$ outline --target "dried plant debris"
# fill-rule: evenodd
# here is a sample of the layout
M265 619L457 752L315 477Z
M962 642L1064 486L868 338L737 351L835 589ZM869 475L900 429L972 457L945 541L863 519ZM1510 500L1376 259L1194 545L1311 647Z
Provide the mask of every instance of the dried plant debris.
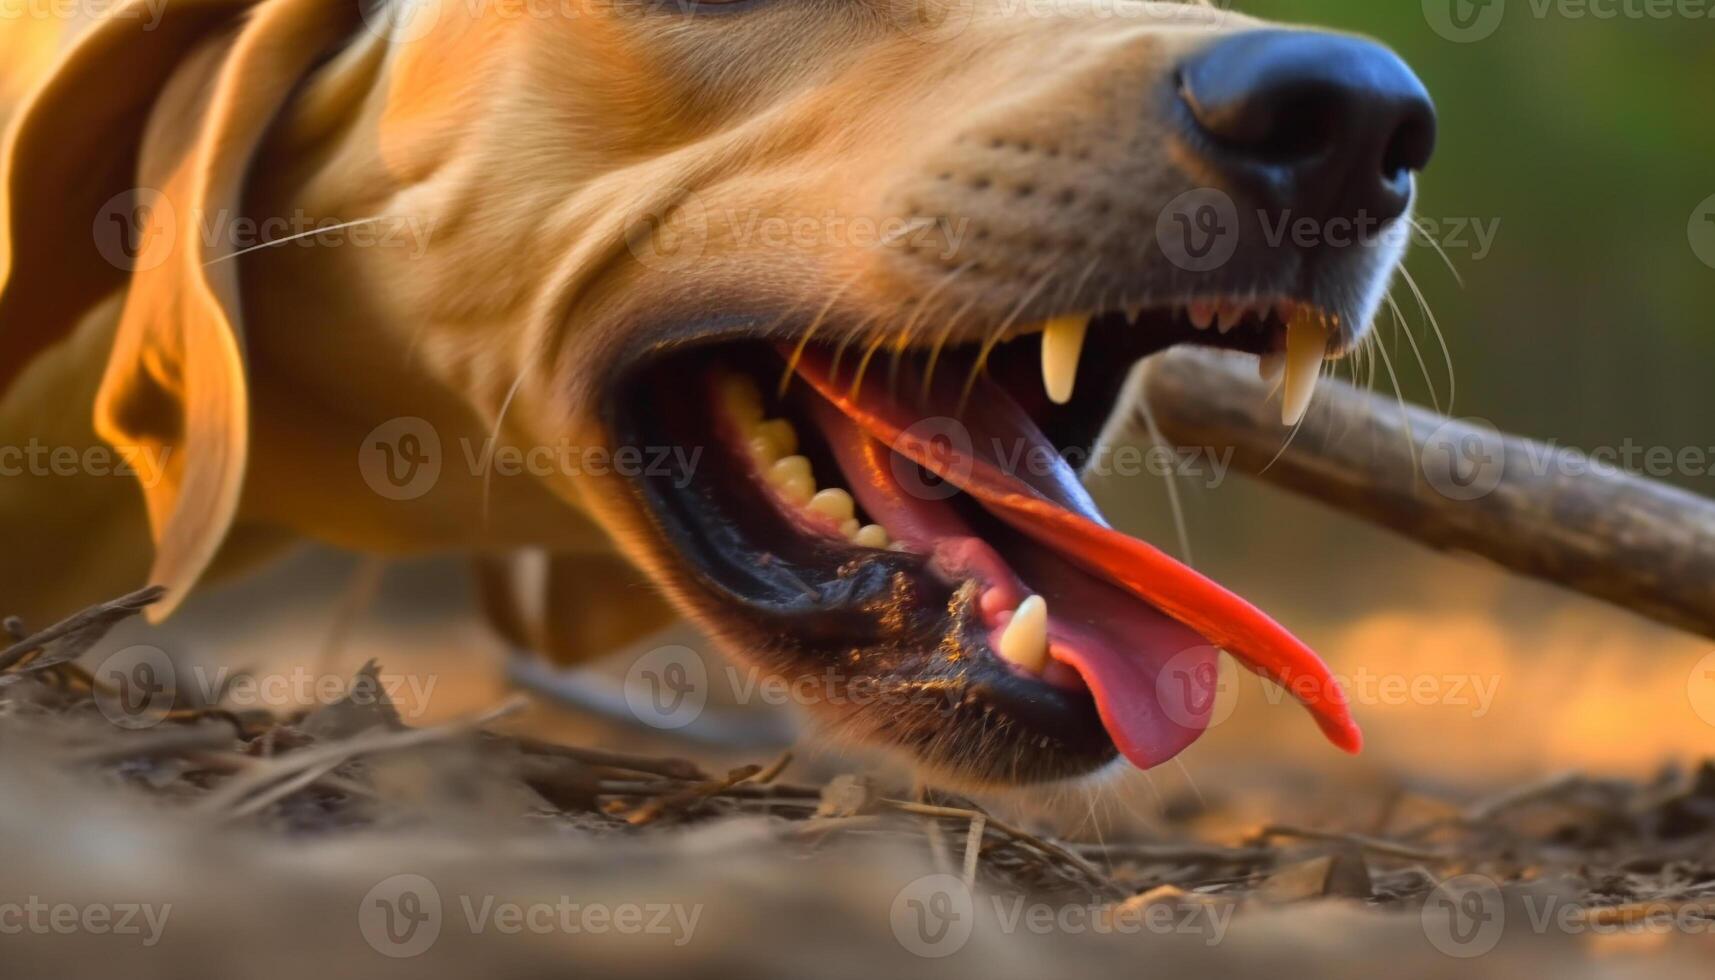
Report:
M659 847L686 861L680 843L731 825L747 841L803 870L867 845L902 850L985 893L1082 904L1105 924L1156 914L1268 916L1292 909L1332 908L1416 914L1453 882L1488 882L1503 903L1549 892L1574 904L1581 922L1622 924L1665 909L1715 929L1715 761L1639 784L1562 774L1485 799L1455 802L1397 790L1365 827L1272 825L1236 841L1199 840L1191 822L1166 821L1176 839L1082 843L1039 834L956 796L883 785L855 773L812 784L789 780L791 755L713 773L690 760L549 743L494 728L526 702L518 696L474 716L430 727L409 728L386 695L377 663L364 664L340 701L280 718L225 711L217 704L165 713L143 728L115 724L102 709L100 684L74 662L111 625L154 599L143 591L13 642L0 659L0 778L44 765L56 775L145 794L189 825L290 841L331 841L369 832L445 834L485 855L532 855L577 842L627 841L629 858ZM833 887L811 874L806 889Z

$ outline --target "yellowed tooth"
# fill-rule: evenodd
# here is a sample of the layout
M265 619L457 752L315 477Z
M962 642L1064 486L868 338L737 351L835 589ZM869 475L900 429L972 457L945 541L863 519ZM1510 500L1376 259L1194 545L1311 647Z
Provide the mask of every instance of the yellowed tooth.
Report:
M1001 635L997 652L1006 660L1035 673L1040 673L1046 664L1048 654L1047 631L1048 619L1046 603L1040 596L1032 595L1020 603Z
M862 547L881 549L887 549L891 543L890 538L885 529L875 524L861 526L850 538L852 543Z
M722 395L728 410L740 424L747 429L755 426L763 417L762 399L760 391L749 377L742 375L728 375L721 380L720 385Z
M784 419L769 419L756 424L751 431L753 439L758 437L765 438L772 442L777 449L775 458L793 455L797 451L799 443L795 430L791 423Z
M1287 326L1284 391L1282 403L1282 422L1287 425L1295 425L1304 415L1311 401L1326 353L1328 334L1326 322L1322 316L1305 307L1297 311Z
M748 443L748 447L751 454L765 470L781 457L780 449L774 441L766 436L753 434Z
M839 488L828 488L815 493L805 506L808 510L829 518L837 523L852 519L854 512L854 501L848 492Z
M1046 391L1050 400L1057 404L1065 404L1072 398L1078 364L1088 325L1088 317L1083 315L1062 316L1048 321L1043 330L1041 357L1042 374Z
M858 521L854 518L848 518L840 523L840 534L849 541L853 539L861 529Z
M768 482L786 499L794 504L803 505L808 503L817 492L809 460L803 456L794 455L780 459L771 465L767 474Z

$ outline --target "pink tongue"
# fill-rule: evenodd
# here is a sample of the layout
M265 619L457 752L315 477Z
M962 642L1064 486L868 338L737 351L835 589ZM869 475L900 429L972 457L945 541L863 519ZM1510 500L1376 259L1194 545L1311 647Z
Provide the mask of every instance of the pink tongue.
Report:
M1005 558L994 546L976 535L959 512L945 502L947 485L931 486L919 479L918 465L892 453L824 399L812 401L817 424L836 456L852 493L867 514L884 524L897 539L932 558L932 566L953 585L973 576L986 588L1000 609L1011 609L1033 592L1048 601L1050 657L1074 669L1091 692L1104 725L1121 752L1139 768L1150 768L1174 757L1205 730L1215 694L1217 652L1199 634L1105 581L1083 571L1031 541L1006 533Z
M822 396L821 421L862 505L891 529L920 527L901 536L912 545L976 558L969 563L987 583L1040 593L1049 601L1051 656L1074 667L1090 688L1110 735L1131 761L1147 769L1185 748L1206 726L1215 688L1216 646L1226 649L1247 667L1278 682L1306 706L1332 743L1355 753L1362 738L1347 709L1345 694L1314 652L1250 604L1145 543L1109 529L1074 473L1015 402L998 387L981 380L963 400L960 378L940 379L913 414L874 380L858 393L836 379L826 354L810 348L802 353L796 371ZM987 511L1036 543L1008 547L1006 560L972 534L958 515L900 463L903 456L973 496ZM918 378L899 378L899 390L917 395ZM996 563L1009 571L999 580L990 577ZM1011 571L1031 584L1025 590Z

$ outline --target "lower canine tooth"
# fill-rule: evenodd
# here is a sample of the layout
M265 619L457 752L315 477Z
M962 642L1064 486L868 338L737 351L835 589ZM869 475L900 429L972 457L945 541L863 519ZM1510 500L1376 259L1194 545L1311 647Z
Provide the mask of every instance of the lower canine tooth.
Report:
M1282 406L1282 422L1287 425L1295 425L1304 415L1311 401L1326 353L1328 336L1326 321L1307 307L1300 307L1287 326L1285 361L1285 379Z
M1047 643L1047 631L1048 619L1046 601L1039 596L1032 595L1020 603L1000 636L998 653L1006 660L1035 673L1040 673L1046 664L1048 652Z
M1058 317L1047 322L1042 333L1041 366L1045 388L1050 400L1057 404L1065 404L1072 398L1078 363L1088 326L1088 317L1080 315Z

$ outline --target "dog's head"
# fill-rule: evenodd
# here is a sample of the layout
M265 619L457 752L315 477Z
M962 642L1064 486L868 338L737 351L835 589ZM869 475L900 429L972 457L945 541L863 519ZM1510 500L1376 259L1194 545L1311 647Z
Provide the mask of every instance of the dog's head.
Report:
M173 182L175 199L266 214L295 207L348 219L408 214L434 229L425 252L265 250L228 262L220 244L191 241L159 266L129 273L131 295L100 412L107 431L152 432L186 445L180 469L150 501L172 585L194 579L236 504L247 410L237 325L333 320L369 346L412 348L436 386L527 443L601 446L614 466L545 475L556 494L593 514L638 564L738 652L793 680L842 729L971 781L1026 782L1084 774L1122 754L1144 767L1172 757L1207 725L1217 646L1289 686L1338 745L1358 744L1340 692L1310 651L1243 601L1105 524L1075 477L1137 360L1178 342L1247 351L1284 376L1283 413L1301 415L1323 363L1361 341L1401 253L1401 228L1434 139L1434 113L1418 79L1387 49L1348 36L1278 29L1204 6L1108 0L1018 4L997 0L628 0L470 5L451 0L397 0L364 10L328 0L264 0L241 22L232 2L177 0L153 36L96 34L71 59L132 58L123 88L89 110L66 73L39 94L12 141L13 273L0 311L11 361L48 341L93 293L126 280L88 257L80 221L45 217L70 199L80 215L151 172ZM96 180L70 181L80 148L45 145L70 108L140 146ZM283 292L303 297L290 319L254 296ZM161 88L173 89L185 126L161 122Z

